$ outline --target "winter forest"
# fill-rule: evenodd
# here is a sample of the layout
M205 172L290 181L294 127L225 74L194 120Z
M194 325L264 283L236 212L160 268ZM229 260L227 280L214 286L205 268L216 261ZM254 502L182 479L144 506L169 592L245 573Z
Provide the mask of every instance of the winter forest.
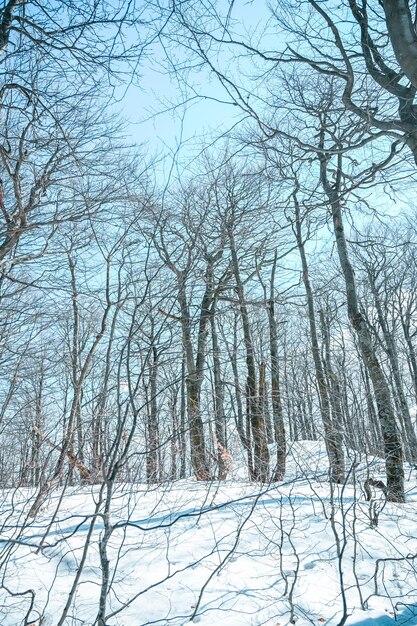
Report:
M0 0L0 626L219 626L352 625L363 626L417 625L417 35L417 3L413 0Z

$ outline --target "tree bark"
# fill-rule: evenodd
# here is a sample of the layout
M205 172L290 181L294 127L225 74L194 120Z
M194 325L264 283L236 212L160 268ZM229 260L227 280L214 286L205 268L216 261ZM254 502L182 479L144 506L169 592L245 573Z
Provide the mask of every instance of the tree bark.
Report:
M158 482L159 478L158 456L159 442L159 432L157 410L157 385L158 363L158 352L156 346L152 346L152 359L149 378L149 388L150 396L147 409L147 444L146 471L148 484L154 484ZM152 341L155 339L152 337Z
M194 361L191 331L191 322L186 292L184 272L178 272L177 276L178 282L178 298L180 306L183 343L187 373L186 381L191 460L194 473L198 481L212 480L213 476L208 462L204 434L204 427L200 410L200 395L205 358L207 327L210 314L210 308L213 290L211 280L206 281L206 287L201 304L197 346L197 355Z
M411 12L408 0L383 0L383 5L385 13L388 32L395 56L402 71L406 76L415 88L417 88L417 40L416 31Z
M224 387L221 375L220 352L216 324L216 299L214 299L210 315L213 357L214 398L215 428L215 434L217 453L218 475L219 480L224 480L228 472L228 460L229 456L226 446L226 427L224 411Z

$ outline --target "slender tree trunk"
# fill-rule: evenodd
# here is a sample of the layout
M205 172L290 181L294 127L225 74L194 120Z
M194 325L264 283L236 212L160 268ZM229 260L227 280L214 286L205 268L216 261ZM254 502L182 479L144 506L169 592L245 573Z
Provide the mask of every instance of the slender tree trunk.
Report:
M320 312L320 319L325 352L325 357L323 361L325 373L326 373L328 381L329 397L332 410L332 421L334 433L337 438L337 447L342 450L343 446L344 426L341 404L341 393L339 380L333 369L331 359L329 322L322 309Z
M290 441L294 441L294 415L292 398L293 394L294 386L294 378L289 375L289 371L290 360L287 349L286 341L284 338L284 359L283 376L285 392L285 402L286 412L288 420L289 432ZM290 378L291 378L292 384L290 384Z
M371 382L369 378L369 374L367 368L363 365L361 368L361 375L364 382L368 419L369 429L371 433L373 446L371 450L366 450L378 454L384 455L383 447L381 447L381 443L383 440L380 421L379 422L377 411L375 407L374 398L371 387ZM355 393L353 389L352 391L353 395Z
M315 423L313 411L313 400L311 388L311 383L307 374L307 363L303 371L303 375L302 379L304 383L304 391L306 398L307 409L308 431L308 439L315 441L317 440L317 436Z
M260 409L264 417L266 430L267 440L268 444L273 444L275 441L275 435L272 422L271 415L269 410L268 393L269 391L266 378L266 362L262 359L259 365L259 393L258 391L260 405Z
M216 299L214 299L210 315L213 357L214 398L215 426L215 435L217 452L218 478L223 481L226 478L228 470L228 465L227 461L229 456L226 447L226 427L224 411L224 387L221 375L220 350L216 325Z
M171 481L175 481L177 477L177 464L178 450L179 428L177 416L177 397L178 393L177 390L172 390L172 395L168 401L171 420L170 454L170 470L169 475Z
M31 467L31 477L30 481L32 487L38 487L40 482L41 473L40 462L40 452L42 439L41 438L40 432L42 428L42 414L43 394L44 374L43 365L42 363L39 383L39 387L36 394L35 417L35 422L32 431L32 445L30 465Z
M342 383L342 389L341 406L343 419L344 429L344 433L346 441L346 446L356 450L356 442L354 434L354 417L351 411L348 392L349 387L348 382L348 374L342 365L341 371Z
M270 295L267 308L269 325L269 334L271 369L271 396L273 421L275 441L277 446L276 466L273 473L272 481L282 481L285 475L286 463L286 436L281 395L279 364L278 341L278 332L275 312L274 291L275 275L277 259L277 250L275 253L270 282Z
M323 369L318 338L314 305L314 296L309 277L309 273L302 232L302 225L299 205L296 190L293 195L295 212L295 230L297 245L301 261L304 286L306 292L310 331L310 336L313 359L315 367L316 378L320 402L321 413L325 437L325 442L329 460L331 480L337 483L343 483L345 474L345 469L343 449L340 445L340 440L332 423L331 417L328 391L325 374Z
M121 307L117 306L114 311L110 328L110 332L106 350L105 365L101 390L100 391L97 404L94 411L92 421L92 442L91 446L92 456L92 465L91 478L94 483L98 484L102 482L104 469L103 462L105 455L104 443L107 439L105 436L104 418L108 396L108 390L111 367L111 358L117 321ZM122 299L121 287L122 289L121 281L119 280L117 300L120 303Z
M152 359L149 380L149 387L150 395L147 414L147 448L146 466L147 480L148 484L154 484L158 482L160 474L158 464L159 436L157 400L157 385L158 363L158 354L156 346L152 346Z
M229 355L232 368L233 376L235 397L236 401L237 413L236 427L242 444L248 455L248 461L249 475L251 475L253 470L252 463L252 459L249 463L249 454L251 458L251 452L250 441L247 437L248 433L245 433L244 414L242 400L242 393L240 387L237 356L238 352L238 335L237 331L238 321L238 314L235 312L233 331L233 346L232 351Z
M186 432L186 368L185 355L183 355L182 364L182 369L181 386L180 390L181 394L180 403L180 419L179 442L180 466L180 470L179 479L185 479L187 474L186 467L187 469L187 455Z
M207 297L207 292L204 294L201 308L199 336L199 342L204 344L197 349L203 349L197 353L198 364L194 361L191 331L191 322L186 295L184 277L180 271L178 280L182 330L183 344L187 369L186 385L187 395L188 421L190 442L191 462L196 479L202 481L213 479L207 457L203 423L200 410L200 393L202 380L201 378L204 355L205 326L209 315L209 303L211 299Z
M264 416L261 410L257 389L256 365L255 364L254 352L249 320L249 316L245 300L243 285L240 275L239 263L232 229L229 229L229 237L232 261L233 271L236 283L236 290L238 295L239 305L241 315L246 353L247 377L246 392L247 390L247 409L248 421L250 424L254 446L253 451L253 480L261 482L267 482L269 478L269 454Z

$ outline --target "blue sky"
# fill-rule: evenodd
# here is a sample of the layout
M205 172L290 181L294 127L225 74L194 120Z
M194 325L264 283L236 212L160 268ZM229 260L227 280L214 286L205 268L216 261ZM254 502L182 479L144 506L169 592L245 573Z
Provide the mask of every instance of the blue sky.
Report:
M133 84L126 90L126 86L119 90L120 100L118 106L128 123L128 133L133 143L141 144L146 143L150 154L166 155L167 160L159 166L158 176L164 181L172 169L173 158L180 167L185 167L195 159L203 144L209 145L235 126L242 117L242 113L238 107L226 103L227 96L216 78L211 76L204 70L190 74L189 80L197 94L206 98L195 97L190 89L185 99L182 92L185 86L161 69L164 62L162 49L155 47L150 58L143 60L140 69L139 85ZM258 2L236 2L234 8L235 19L239 19L240 24L239 28L261 32L271 14L264 3ZM267 35L261 39L262 43L269 39ZM182 54L178 48L174 53ZM227 64L226 57L221 61Z

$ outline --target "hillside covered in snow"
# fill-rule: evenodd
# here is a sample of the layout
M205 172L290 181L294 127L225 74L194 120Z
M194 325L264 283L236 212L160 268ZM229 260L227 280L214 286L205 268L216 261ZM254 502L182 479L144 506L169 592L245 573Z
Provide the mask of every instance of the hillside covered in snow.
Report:
M371 502L366 502L362 487L366 474L358 458L350 459L352 468L344 485L329 486L326 456L317 443L305 441L292 445L286 481L260 488L239 478L239 468L234 467L234 476L225 482L200 483L190 479L150 488L140 484L117 484L106 520L104 514L106 488L72 488L54 493L34 523L27 518L29 503L27 489L4 491L1 497L1 558L4 588L0 597L0 623L4 626L29 625L90 625L95 623L106 569L103 571L103 540L105 533L108 564L106 626L183 625L194 622L208 626L261 626L324 624L335 626L344 623L362 625L417 624L417 537L415 521L417 510L417 487L414 469L407 478L407 504L386 503L376 489ZM375 459L369 467L376 478L381 468Z

